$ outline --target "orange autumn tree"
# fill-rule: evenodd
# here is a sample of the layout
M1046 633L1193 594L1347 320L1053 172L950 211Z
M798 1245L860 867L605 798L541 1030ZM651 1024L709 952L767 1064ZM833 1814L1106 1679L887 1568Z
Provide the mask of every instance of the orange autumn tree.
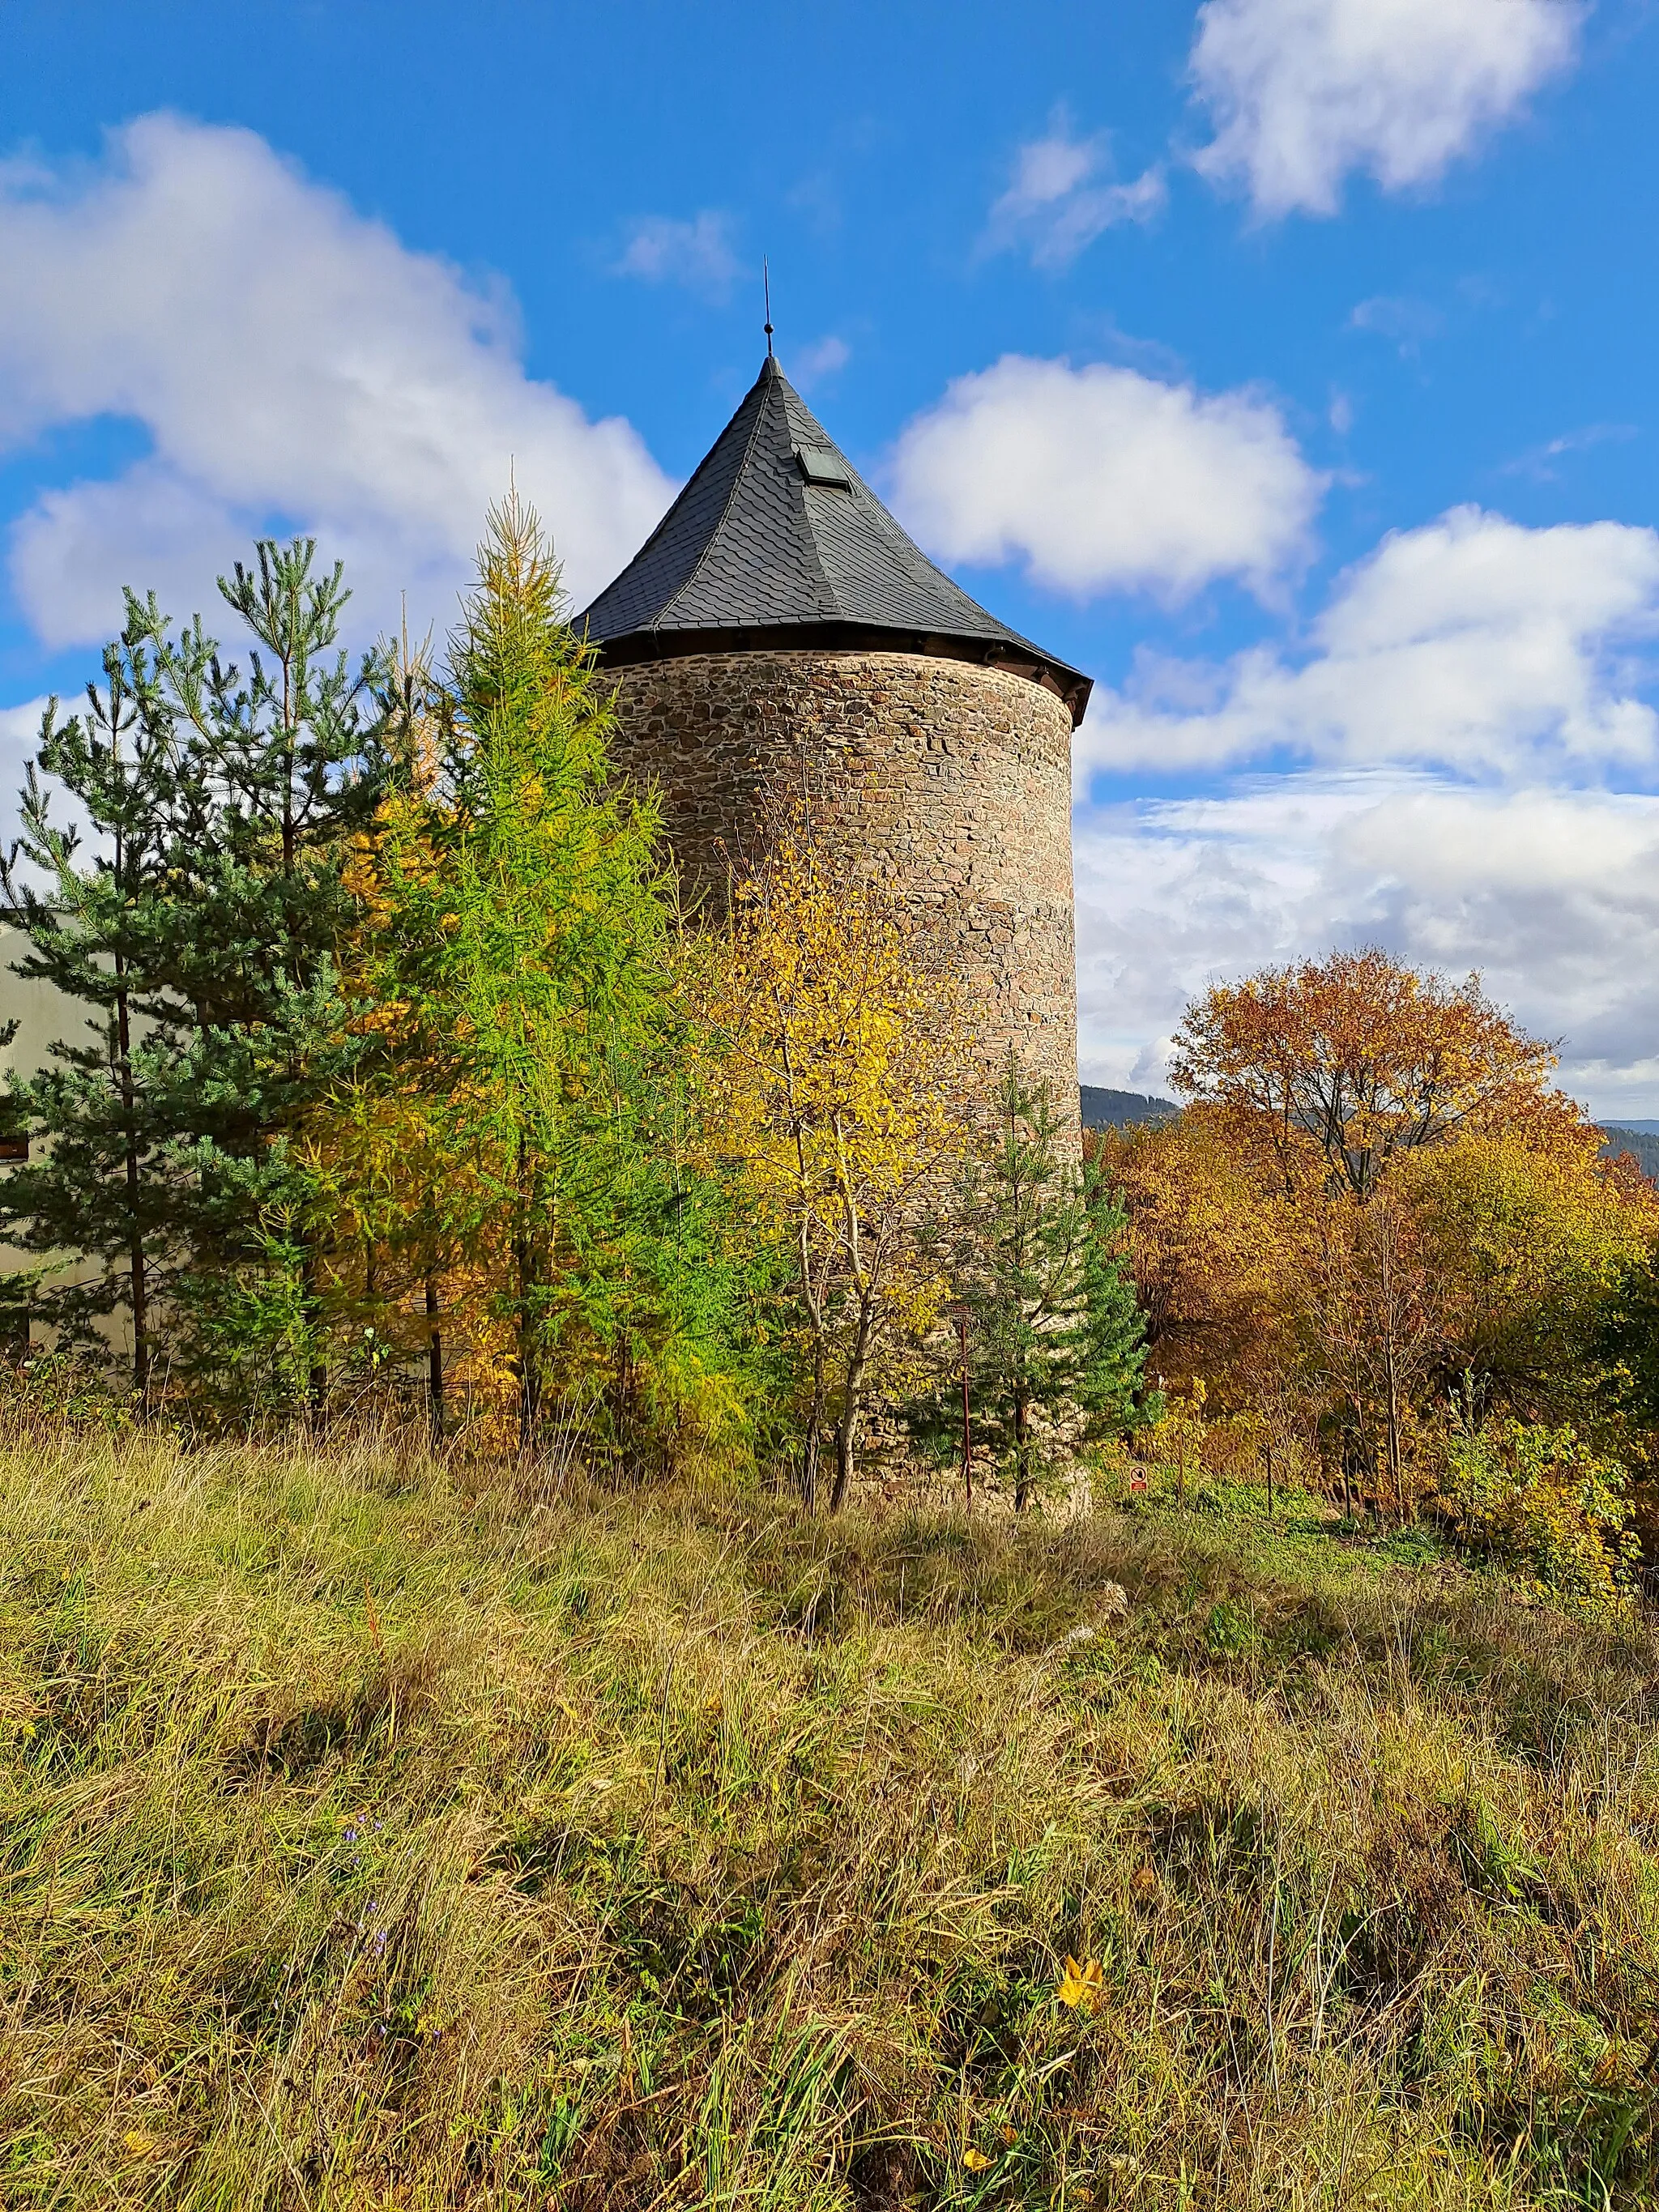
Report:
M1170 1079L1190 1102L1177 1124L1116 1143L1133 1226L1136 1270L1167 1368L1211 1376L1218 1404L1257 1413L1299 1401L1341 1468L1403 1513L1432 1463L1450 1389L1473 1374L1486 1402L1528 1419L1589 1417L1596 1398L1594 1340L1600 1306L1625 1259L1653 1235L1654 1191L1642 1179L1598 1160L1599 1133L1552 1083L1556 1055L1486 998L1475 977L1458 985L1370 950L1271 970L1211 990L1189 1009L1178 1031Z
M1583 1117L1549 1081L1557 1060L1553 1047L1528 1036L1486 997L1475 975L1456 987L1370 948L1292 967L1265 969L1237 984L1214 986L1188 1009L1176 1033L1169 1079L1179 1093L1216 1108L1236 1139L1271 1158L1290 1195L1311 1175L1363 1202L1370 1196L1398 1153L1438 1142L1467 1126L1532 1128L1542 1138L1577 1127Z

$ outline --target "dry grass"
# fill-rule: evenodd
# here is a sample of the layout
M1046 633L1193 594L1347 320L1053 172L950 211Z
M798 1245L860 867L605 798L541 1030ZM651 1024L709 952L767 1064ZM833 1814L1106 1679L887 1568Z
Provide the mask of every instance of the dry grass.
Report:
M737 1492L547 1499L364 1448L194 1451L142 1440L15 1443L1 1458L4 1890L0 2034L0 2201L15 2207L1591 2207L1653 2201L1659 1947L1659 1748L1653 1655L1642 1640L1508 1603L1501 1589L1302 1534L1152 1513L1009 1533L941 1516L805 1526L785 1504ZM1093 2014L1055 1996L1065 1954L1102 1962Z

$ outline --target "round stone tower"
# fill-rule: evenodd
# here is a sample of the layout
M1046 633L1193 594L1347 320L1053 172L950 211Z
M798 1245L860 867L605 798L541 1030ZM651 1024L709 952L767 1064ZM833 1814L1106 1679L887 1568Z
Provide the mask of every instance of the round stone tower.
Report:
M781 808L804 792L851 866L876 872L945 945L972 994L975 1026L988 1064L1013 1053L1075 1131L1079 1115L1069 748L1091 683L994 620L923 556L834 445L768 355L758 380L648 542L580 620L617 679L618 767L660 789L666 831L689 892L722 899L732 860L757 853Z

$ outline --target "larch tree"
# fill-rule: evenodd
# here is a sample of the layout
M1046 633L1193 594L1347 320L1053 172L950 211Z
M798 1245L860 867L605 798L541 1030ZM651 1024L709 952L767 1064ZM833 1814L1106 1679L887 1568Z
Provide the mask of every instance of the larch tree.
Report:
M557 565L532 509L514 495L491 511L477 576L450 647L430 765L380 808L355 878L362 903L350 977L372 1055L334 1101L336 1147L348 1129L389 1193L420 1182L405 1226L429 1290L440 1274L466 1282L509 1340L520 1445L535 1443L549 1392L605 1410L619 1449L629 1448L640 1402L678 1385L708 1406L722 1398L714 1346L722 1269L718 1189L690 1166L683 1120L672 902L665 894L651 795L623 793L609 777L610 703L592 651L566 623ZM399 1130L414 1139L401 1163L395 1157Z

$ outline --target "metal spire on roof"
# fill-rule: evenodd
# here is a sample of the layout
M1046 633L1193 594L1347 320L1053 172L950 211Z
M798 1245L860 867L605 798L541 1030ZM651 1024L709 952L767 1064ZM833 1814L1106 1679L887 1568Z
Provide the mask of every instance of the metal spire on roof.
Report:
M773 337L774 327L771 319L769 298L769 266L767 257L763 256L763 283L765 302L765 319L763 326L767 342L767 353L769 359L774 356Z

